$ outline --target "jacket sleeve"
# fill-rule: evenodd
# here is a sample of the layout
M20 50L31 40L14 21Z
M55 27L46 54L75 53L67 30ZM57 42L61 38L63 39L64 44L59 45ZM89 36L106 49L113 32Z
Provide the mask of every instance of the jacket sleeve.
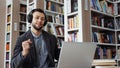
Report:
M11 61L11 66L10 64L11 68L22 68L22 64L23 64L25 58L23 57L21 51L22 53L22 42L20 37L19 37L16 42L15 49L14 47L13 55Z
M55 51L55 59L58 60L59 59L60 49L59 50L58 46L57 42L58 44L57 39L54 35L54 37L55 49L54 53Z

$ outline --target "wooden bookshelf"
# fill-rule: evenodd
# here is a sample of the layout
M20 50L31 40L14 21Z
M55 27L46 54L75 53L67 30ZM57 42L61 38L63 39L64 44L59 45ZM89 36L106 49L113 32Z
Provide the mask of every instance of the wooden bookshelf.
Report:
M27 10L27 1L21 0L20 1L20 6L19 4L20 8L20 13L19 14L20 16L19 20L20 18L19 25L19 35L21 35L26 32L27 25L26 22L27 18L26 20Z
M118 0L87 0L83 1L75 0L66 0L68 1L64 1L65 10L64 11L64 18L65 24L63 25L67 26L65 28L65 41L74 42L93 42L97 44L97 47L96 51L95 56L94 58L99 61L100 60L114 60L117 66L119 66L120 62L118 62L119 60L119 55L120 51L119 50L120 46L119 41L120 43L120 32L119 27L120 29L119 22L119 7L120 1ZM78 8L80 9L77 9Z
M98 48L96 52L97 56L96 54L97 58L95 58L101 60L99 61L104 60L111 60L111 59L116 61L116 65L119 67L120 66L119 55L120 51L119 50L119 26L120 28L119 21L119 13L120 15L119 9L120 1L118 0L95 0L97 1L93 0L88 0L90 1L91 17L91 21L92 37L91 35L92 39L92 42L96 42L98 44ZM106 57L105 55L106 53Z
M58 41L58 44L60 48L62 45L62 41L64 41L64 0L47 0L49 1L45 0L44 2L45 4L44 5L44 9L46 13L47 17L48 23L45 27L44 29L50 33L55 35L57 37Z
M25 0L24 1L22 0L6 0L6 14L5 29L5 42L4 46L5 44L4 57L4 68L10 68L11 56L12 58L13 51L16 41L17 38L21 33L19 28L22 27L18 25L20 25L20 21L21 22L27 23L25 21L26 17L23 18L22 15L27 15L25 14L26 10L26 6L25 8L26 4L25 6Z
M64 23L65 29L65 41L72 42L90 42L91 41L91 37L89 36L91 36L90 31L90 22L89 24L90 20L89 18L90 16L89 9L87 10L86 11L84 7L85 7L85 1L77 0L66 0L64 4L65 8L64 6L65 11L64 9L64 15L65 15L64 19L65 25ZM87 7L88 5L89 4L86 5Z

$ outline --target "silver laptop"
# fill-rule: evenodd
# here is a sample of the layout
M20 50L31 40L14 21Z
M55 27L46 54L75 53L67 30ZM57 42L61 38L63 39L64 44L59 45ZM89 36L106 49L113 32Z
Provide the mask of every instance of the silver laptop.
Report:
M86 42L82 43L78 42L63 42L62 48L61 49L60 56L58 64L58 67L56 68L91 68L91 67L93 60L96 48L97 47L95 43Z

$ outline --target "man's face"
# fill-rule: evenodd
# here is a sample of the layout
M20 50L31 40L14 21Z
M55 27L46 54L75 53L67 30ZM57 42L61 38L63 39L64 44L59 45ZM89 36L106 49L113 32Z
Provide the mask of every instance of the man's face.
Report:
M34 12L33 14L32 25L34 28L34 29L39 30L41 30L42 26L43 27L45 19L45 15L42 13L38 12Z

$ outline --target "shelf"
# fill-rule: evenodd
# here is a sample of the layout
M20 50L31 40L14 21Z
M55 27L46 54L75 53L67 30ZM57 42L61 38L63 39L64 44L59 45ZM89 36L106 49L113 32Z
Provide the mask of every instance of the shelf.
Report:
M19 32L26 32L26 30L19 30Z
M78 11L70 13L69 12L67 16L69 16L78 15Z
M64 36L58 35L57 36L57 37L62 38L64 38Z
M20 0L20 4L27 5L27 0Z
M115 16L107 13L106 13L96 10L91 8L90 10L93 12L100 13L100 14L112 17L113 17Z
M116 3L111 1L109 1L111 0L105 0L110 3Z
M115 29L112 29L104 27L93 25L90 26L93 28L104 30L111 31L115 31Z
M97 43L98 45L105 46L116 46L116 44L110 43Z
M64 26L64 24L56 23L52 23L56 26Z
M64 3L58 1L52 0L47 0L57 4L64 5Z
M120 31L120 29L116 29L115 31Z
M120 17L120 13L119 15L115 15L115 17Z
M29 3L29 5L33 5L34 3L34 1L33 1Z
M20 14L22 14L26 15L26 12L20 12Z
M44 0L45 5L43 6L45 6L44 9L45 12L47 16L48 22L47 26L44 28L46 31L56 36L56 37L58 41L58 44L61 48L62 44L62 40L64 40L64 15L63 11L64 13L63 8L64 10L63 6L64 8L64 3L62 2L58 2L61 0Z
M73 29L68 29L68 32L79 31L79 28L71 28Z
M116 3L120 3L120 1L115 1L117 2L113 2Z
M20 24L26 24L26 21L20 21Z
M63 15L63 13L60 13L55 11L45 10L46 14L52 14L56 15L60 14Z
M116 46L120 46L120 44L116 44Z

